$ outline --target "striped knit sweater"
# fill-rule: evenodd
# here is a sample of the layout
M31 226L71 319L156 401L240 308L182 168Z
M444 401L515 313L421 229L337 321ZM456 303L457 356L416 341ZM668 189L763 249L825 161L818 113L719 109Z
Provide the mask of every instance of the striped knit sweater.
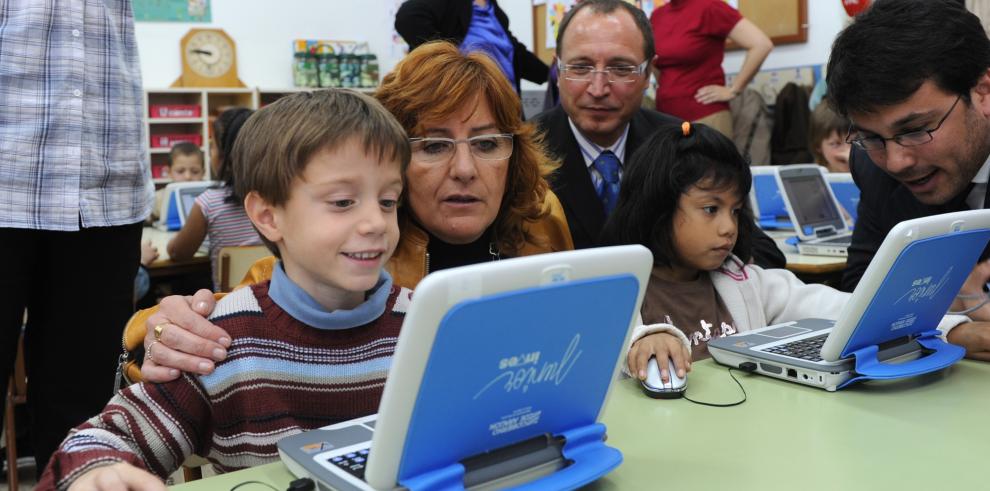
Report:
M411 291L404 288L392 287L385 304L385 313L370 323L349 329L323 330L309 327L290 316L269 297L269 282L234 291L219 301L210 319L228 332L233 340L226 359L208 376L188 375L167 384L135 384L117 394L101 413L70 432L46 469L38 489L66 488L77 476L97 466L125 460L164 478L179 467L190 453L206 457L220 473L277 461L277 441L286 436L376 412Z

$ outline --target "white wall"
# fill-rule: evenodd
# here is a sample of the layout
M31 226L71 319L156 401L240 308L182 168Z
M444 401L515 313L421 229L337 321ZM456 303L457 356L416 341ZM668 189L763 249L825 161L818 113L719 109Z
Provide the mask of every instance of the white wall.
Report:
M777 45L762 66L763 69L771 69L826 64L828 58L832 42L840 30L845 26L849 19L842 6L841 0L808 0L808 39L806 43ZM738 72L742 64L745 51L740 51L727 52L723 66L727 74Z
M394 12L399 0L212 0L212 24L194 23L137 22L136 30L145 86L151 88L167 87L180 75L179 39L192 27L221 27L237 42L239 76L248 87L279 88L291 87L292 40L299 38L367 41L371 49L379 58L381 73L387 73L402 56L392 39ZM777 46L763 65L764 69L823 64L827 59L832 40L845 24L847 17L839 0L808 0L809 39L807 43ZM500 0L499 4L510 18L510 29L517 38L532 49L533 31L531 0ZM737 72L742 63L743 51L727 53L724 66L727 73ZM535 84L524 81L524 88L538 88Z
M238 58L238 72L241 80L249 87L278 88L292 87L292 39L325 39L367 41L373 53L378 54L381 73L389 71L402 55L393 48L392 33L396 0L211 0L213 23L136 22L136 33L145 87L153 88L168 87L181 73L179 40L192 27L221 27L236 41Z

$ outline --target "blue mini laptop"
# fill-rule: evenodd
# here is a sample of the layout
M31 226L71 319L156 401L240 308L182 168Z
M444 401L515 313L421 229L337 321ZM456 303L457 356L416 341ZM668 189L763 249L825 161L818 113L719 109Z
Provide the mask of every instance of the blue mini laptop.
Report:
M709 351L717 362L735 368L748 361L755 364L757 373L833 391L858 380L899 378L921 374L947 367L965 356L964 348L941 341L937 327L990 239L990 210L983 209L932 216L901 222L889 232L850 298L834 320L806 319L771 326L709 341Z
M618 372L630 331L637 316L652 265L652 254L642 246L621 246L530 256L430 273L417 287L404 322L377 414L288 437L278 443L281 458L294 475L313 477L323 489L368 490L500 489L517 486L521 489L574 489L598 478L622 463L621 452L604 444L605 428L598 420Z
M162 203L162 208L159 213L159 219L158 228L168 231L175 231L181 229L196 199L202 192L218 183L213 181L195 181L191 182L180 182L168 184L165 189L165 197Z
M852 178L851 173L830 173L825 174L828 182L838 202L849 215L854 223L857 218L858 206L860 199L860 190Z
M759 226L765 230L792 229L793 225L787 211L786 206L776 179L777 166L751 166L751 170L753 178L753 184L750 195L752 208Z

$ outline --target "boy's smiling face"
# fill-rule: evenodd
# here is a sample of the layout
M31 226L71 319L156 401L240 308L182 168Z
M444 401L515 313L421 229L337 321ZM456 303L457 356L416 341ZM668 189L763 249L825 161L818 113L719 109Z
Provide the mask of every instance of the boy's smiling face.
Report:
M319 151L310 158L304 171L292 181L288 201L279 206L264 205L268 210L257 219L248 202L249 214L265 237L278 245L285 270L289 277L328 310L351 309L364 302L366 292L375 286L398 241L397 204L402 191L402 178L399 161L379 161L376 151L366 152L360 140L352 137L344 145Z

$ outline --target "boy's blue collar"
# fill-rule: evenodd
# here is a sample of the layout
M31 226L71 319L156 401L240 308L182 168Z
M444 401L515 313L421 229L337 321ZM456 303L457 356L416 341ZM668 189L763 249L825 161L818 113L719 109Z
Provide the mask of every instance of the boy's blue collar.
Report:
M276 304L297 320L305 324L319 329L336 330L353 328L370 323L382 315L386 307L386 302L392 287L392 279L388 272L383 269L377 283L368 293L365 301L353 310L338 310L329 312L304 290L287 276L280 260L274 268L268 294Z

